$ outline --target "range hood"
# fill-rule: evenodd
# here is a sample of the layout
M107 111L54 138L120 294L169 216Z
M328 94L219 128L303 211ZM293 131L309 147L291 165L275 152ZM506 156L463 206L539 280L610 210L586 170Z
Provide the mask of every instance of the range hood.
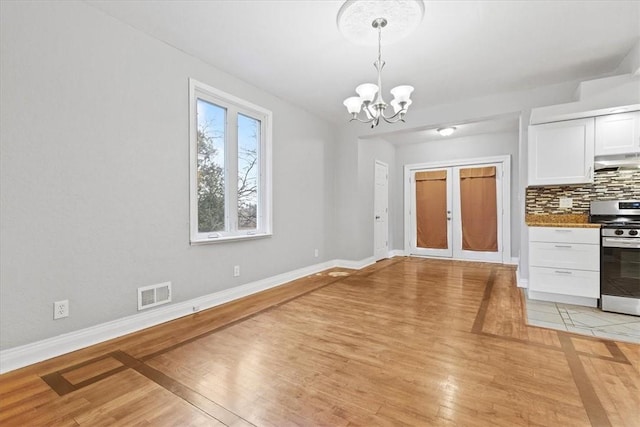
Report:
M640 155L636 154L631 155L607 156L596 157L595 160L594 168L596 171L606 169L640 169Z

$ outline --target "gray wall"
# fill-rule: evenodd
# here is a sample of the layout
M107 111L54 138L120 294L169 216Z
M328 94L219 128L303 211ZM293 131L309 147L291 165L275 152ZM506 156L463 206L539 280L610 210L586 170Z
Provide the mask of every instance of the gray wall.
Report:
M331 164L334 154L332 126L308 113L129 27L81 2L1 2L1 135L1 169L0 348L5 349L136 313L136 287L172 280L175 303L334 258L327 243L332 228L334 175ZM274 237L257 240L198 246L189 246L188 85L189 76L274 111L273 141ZM52 321L52 301L70 299L70 318ZM241 277L232 278L233 265L241 265ZM314 248L320 249L320 258L314 258Z

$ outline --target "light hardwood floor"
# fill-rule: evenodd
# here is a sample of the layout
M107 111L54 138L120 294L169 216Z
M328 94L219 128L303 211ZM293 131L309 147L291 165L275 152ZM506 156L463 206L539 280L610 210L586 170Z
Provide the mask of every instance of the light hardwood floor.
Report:
M640 426L640 346L529 326L524 323L522 297L514 282L514 268L499 265L413 258L393 258L359 271L333 269L247 298L0 376L0 426L133 426L195 425L262 426L522 426Z

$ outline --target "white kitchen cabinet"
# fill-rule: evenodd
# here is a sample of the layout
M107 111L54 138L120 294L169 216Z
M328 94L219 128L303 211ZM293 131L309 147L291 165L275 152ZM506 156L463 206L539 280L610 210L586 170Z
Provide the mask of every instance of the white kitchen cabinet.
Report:
M595 156L601 156L640 153L640 111L635 112L615 114L597 117L595 119Z
M530 270L528 294L529 298L591 306L596 306L600 293L600 232L599 228L539 227L529 227L529 252Z
M594 118L571 120L529 126L528 157L528 185L532 186L576 184L593 182L594 162Z

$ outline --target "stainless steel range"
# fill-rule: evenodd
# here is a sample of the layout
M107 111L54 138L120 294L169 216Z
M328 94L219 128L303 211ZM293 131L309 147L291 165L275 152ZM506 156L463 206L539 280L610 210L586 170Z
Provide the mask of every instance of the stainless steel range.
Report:
M625 201L592 201L590 207L590 222L602 224L601 231L601 292L600 305L603 310L640 316L640 200L627 200Z

